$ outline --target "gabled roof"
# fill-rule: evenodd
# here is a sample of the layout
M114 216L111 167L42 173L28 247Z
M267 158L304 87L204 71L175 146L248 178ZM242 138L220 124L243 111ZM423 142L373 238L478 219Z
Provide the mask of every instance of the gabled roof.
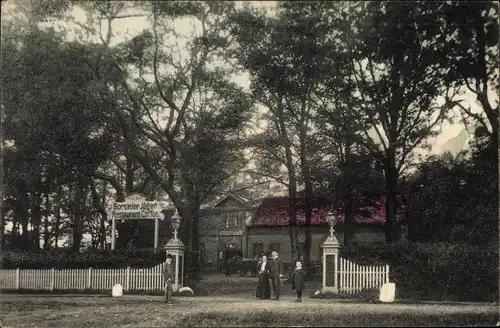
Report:
M238 204L244 205L248 204L249 200L247 200L247 199L232 193L230 193L217 202L213 207L217 207L219 206L228 200L231 199L235 200Z
M288 213L289 205L289 197L268 197L263 200L255 213L247 221L247 226L252 227L280 227L289 225L289 217ZM311 220L311 225L323 225L327 224L327 216L330 211L336 216L339 223L344 223L343 203L327 199L317 198L313 200L313 210ZM380 196L373 199L372 204L355 210L354 224L385 224L385 196ZM297 200L297 225L305 225L305 202L302 197ZM406 206L401 203L398 212L398 219L401 220L406 217Z

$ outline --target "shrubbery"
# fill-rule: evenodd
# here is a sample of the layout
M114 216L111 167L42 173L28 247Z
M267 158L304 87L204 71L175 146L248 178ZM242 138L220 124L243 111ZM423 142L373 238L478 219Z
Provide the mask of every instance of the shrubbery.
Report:
M396 284L399 298L412 298L430 300L469 301L498 301L498 289L499 269L498 265L499 253L498 245L491 245L474 246L463 244L438 243L434 244L425 243L399 244L388 248L388 255L391 265L391 278Z
M498 268L499 250L497 244L484 244L480 246L464 244L440 243L400 243L387 247L387 246L359 248L351 251L342 250L341 255L360 264L380 264L389 263L391 280L396 283L397 298L436 301L497 301L499 296L498 292L499 266Z
M99 250L88 251L81 253L71 253L64 250L52 251L41 251L37 252L29 251L6 251L2 253L3 261L3 268L8 269L47 269L51 268L62 269L72 269L81 268L85 269L91 267L96 269L103 268L124 268L128 267L137 268L143 268L152 267L164 262L166 258L166 251L160 249L155 252L151 247L144 249L122 250L105 251ZM186 250L185 254L184 271L187 279L194 281L200 278L196 276L196 269L199 264L196 260L197 256Z
M55 268L57 269L86 268L90 267L95 268L121 268L132 267L137 268L154 266L165 261L166 254L164 250L160 250L156 252L152 249L137 249L133 250L95 251L90 251L82 253L72 253L65 251L42 251L38 252L14 251L7 251L2 253L4 268L9 269L13 269L17 268L24 269L34 269Z

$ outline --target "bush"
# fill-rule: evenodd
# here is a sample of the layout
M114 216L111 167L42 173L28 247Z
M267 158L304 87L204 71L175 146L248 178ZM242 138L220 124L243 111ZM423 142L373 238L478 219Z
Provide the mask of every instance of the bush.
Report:
M462 243L403 243L394 243L390 246L383 245L367 247L360 247L351 250L341 249L340 255L358 264L369 265L390 264L390 280L396 283L397 298L434 301L497 301L499 296L498 291L499 270L498 265L498 244L485 244L478 246Z
M391 264L391 280L396 283L396 290L399 298L411 298L438 301L497 301L499 296L498 291L499 270L498 265L498 246L474 246L462 244L439 243L435 244L423 243L397 244L388 248L387 254Z
M55 251L41 251L37 252L17 251L7 251L3 253L3 260L4 268L11 269L19 268L24 269L35 269L54 268L58 269L71 268L86 268L90 267L97 268L122 268L131 267L138 268L155 266L165 261L166 256L165 251L161 250L154 252L154 249L136 249L134 250L92 251L81 253L71 253L65 250Z

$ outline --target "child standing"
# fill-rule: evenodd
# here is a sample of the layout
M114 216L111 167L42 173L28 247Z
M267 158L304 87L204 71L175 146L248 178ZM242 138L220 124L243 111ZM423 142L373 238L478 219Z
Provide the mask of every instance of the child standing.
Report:
M295 302L302 302L302 292L305 288L305 274L304 270L300 261L296 261L296 268L292 274L292 289L295 289L297 294L297 300L293 301Z

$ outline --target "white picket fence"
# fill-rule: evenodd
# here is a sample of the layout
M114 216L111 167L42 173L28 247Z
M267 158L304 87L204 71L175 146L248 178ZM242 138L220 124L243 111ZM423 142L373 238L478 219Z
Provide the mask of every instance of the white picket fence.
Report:
M72 291L95 290L111 290L114 284L121 284L125 291L139 290L146 291L162 290L164 282L162 274L163 264L160 264L154 267L142 269L138 268L108 269L95 269L91 268L85 269L22 269L0 270L0 290L18 290L22 289L33 290L59 290Z
M385 283L389 283L389 265L372 266L364 265L359 265L346 259L340 257L339 260L339 292L346 293L354 293L373 288L380 288Z

